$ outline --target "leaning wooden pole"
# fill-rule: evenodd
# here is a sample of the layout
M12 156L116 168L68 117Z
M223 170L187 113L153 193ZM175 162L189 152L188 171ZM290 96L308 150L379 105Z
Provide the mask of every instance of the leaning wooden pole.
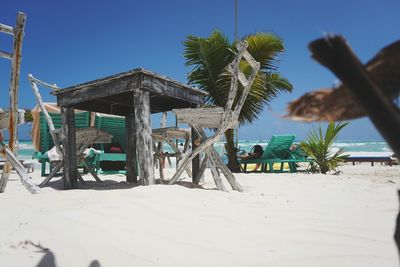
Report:
M11 150L15 153L18 141L17 123L18 117L18 98L19 88L20 72L20 68L22 57L22 42L24 34L24 29L26 20L26 16L24 13L18 12L16 26L14 30L14 38L12 60L11 67L11 71L10 90L9 88L10 96L10 115L9 138L9 146Z

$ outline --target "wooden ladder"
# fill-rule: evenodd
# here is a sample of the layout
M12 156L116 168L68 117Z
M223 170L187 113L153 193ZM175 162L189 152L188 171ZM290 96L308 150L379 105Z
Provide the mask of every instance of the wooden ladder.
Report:
M22 49L22 43L26 18L25 13L19 12L17 16L15 27L10 26L0 23L0 33L8 34L13 36L13 47L12 52L8 52L0 51L0 58L4 58L11 61L11 75L9 91L10 96L9 125L9 146L0 141L0 153L5 156L6 160L0 180L0 193L4 192L12 169L14 168L20 177L22 183L31 193L35 193L39 192L39 188L32 182L31 178L22 163L17 158L14 153L16 147L18 142L17 124L18 122L18 93L20 74L21 57Z

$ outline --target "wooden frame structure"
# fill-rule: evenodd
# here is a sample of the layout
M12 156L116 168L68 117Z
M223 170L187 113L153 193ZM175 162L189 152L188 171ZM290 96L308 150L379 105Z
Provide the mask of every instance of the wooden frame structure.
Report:
M49 127L49 132L52 138L57 152L60 156L61 160L57 161L55 166L41 184L42 187L47 184L57 173L60 169L64 167L63 150L61 143L62 136L61 129L55 129L52 119L45 107L41 95L39 91L38 84L53 90L60 90L55 84L51 85L36 78L31 74L29 74L28 79L30 83L36 99ZM87 169L97 182L102 182L91 166L88 164L83 155L86 149L93 143L110 143L112 136L105 132L91 127L80 129L76 130L76 147L75 151L78 162L82 164ZM77 172L78 179L83 182L81 175Z
M18 143L18 139L17 126L19 118L18 105L19 82L20 76L20 68L22 57L22 44L26 19L25 13L19 12L17 15L16 23L15 27L10 26L0 23L0 33L4 33L13 36L13 49L11 53L0 51L0 57L11 60L11 75L9 92L10 98L10 109L8 114L9 118L9 142L8 146L0 141L0 153L4 155L6 159L0 181L0 193L4 192L12 168L15 168L20 178L22 183L31 193L35 193L39 192L39 188L31 181L31 179L23 165L17 158L14 153L16 147ZM0 136L2 130L0 128Z
M227 129L237 128L238 124L238 118L241 110L247 97L251 87L260 67L260 63L255 61L247 50L248 43L245 41L237 43L237 54L232 63L228 65L227 70L232 74L231 85L226 105L224 109L220 107L214 108L205 108L173 110L176 114L179 123L188 123L197 133L200 138L201 142L193 151L186 152L182 158L181 163L172 179L170 180L169 184L173 184L178 180L188 163L201 152L206 152L198 174L194 179L199 181L199 176L203 174L208 162L216 185L219 190L227 191L220 177L219 170L222 172L230 184L233 190L242 191L241 187L236 181L234 176L222 160L212 145L220 139ZM248 78L239 68L243 58L250 66L252 70ZM215 128L217 129L211 137L207 137L203 128ZM242 83L243 89L239 96L238 82ZM237 102L236 106L232 110L235 99Z
M163 112L161 122L160 124L161 128L153 129L152 131L152 135L154 143L154 163L158 162L159 167L160 179L163 180L164 178L163 166L166 158L175 157L176 159L176 168L178 168L178 164L182 157L185 152L189 150L190 141L191 135L191 130L175 127L166 127L167 112ZM163 152L163 142L165 142L173 149L174 153L172 154L167 154ZM178 147L175 142L175 140L185 140L183 151L180 151ZM192 170L186 165L185 169L189 177L192 177Z
M191 87L144 69L136 69L130 71L51 92L57 97L57 102L61 109L62 117L64 121L63 125L64 161L64 168L63 177L66 189L75 187L77 182L76 164L75 145L74 113L73 108L90 111L125 116L127 136L126 144L127 150L127 182L138 182L135 167L138 160L140 180L143 185L150 185L155 183L153 164L153 146L151 124L151 113L165 112L175 108L182 108L195 107L204 103L205 92Z

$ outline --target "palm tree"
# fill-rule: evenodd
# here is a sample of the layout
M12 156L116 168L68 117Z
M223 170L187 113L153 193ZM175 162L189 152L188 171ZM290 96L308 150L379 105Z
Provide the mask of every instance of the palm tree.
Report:
M185 65L193 68L188 75L188 83L208 92L210 94L206 99L206 104L210 105L225 106L229 89L231 76L224 68L235 58L235 43L230 43L226 36L219 31L214 31L209 37L205 38L192 36L188 36L184 42L184 55L186 60ZM264 106L270 102L272 98L277 96L282 91L292 92L292 86L289 81L276 72L277 68L277 57L284 49L282 40L273 34L269 33L257 33L243 37L249 44L248 51L261 66L244 105L239 116L239 122L240 126L251 123L258 118L262 111ZM241 170L237 159L236 150L234 142L234 130L228 130L225 134L227 144L228 166L232 171L237 172ZM249 66L243 62L240 67L244 73L249 72Z

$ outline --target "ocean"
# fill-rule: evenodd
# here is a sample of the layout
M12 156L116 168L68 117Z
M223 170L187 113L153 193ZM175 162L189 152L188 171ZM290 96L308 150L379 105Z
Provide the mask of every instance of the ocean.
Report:
M339 140L332 145L334 149L344 148L347 154L355 156L387 156L393 154L393 152L385 141L375 141L345 140ZM34 152L32 141L28 140L20 140L19 147L18 158L26 160L31 159ZM264 147L268 144L268 140L239 140L238 144L238 148L249 152L254 145L258 144ZM225 155L224 142L217 142L215 146L218 153L223 156ZM165 143L165 151L172 153L172 149Z

